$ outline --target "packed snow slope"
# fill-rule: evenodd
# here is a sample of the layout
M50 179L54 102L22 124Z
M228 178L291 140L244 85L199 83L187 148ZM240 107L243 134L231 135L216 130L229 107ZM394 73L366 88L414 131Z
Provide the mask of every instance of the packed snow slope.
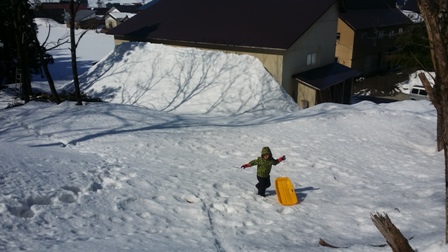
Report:
M35 102L0 112L0 144L1 172L0 181L0 250L5 251L171 251L391 251L388 247L374 247L386 243L369 218L372 213L387 213L417 251L444 251L444 165L443 154L435 151L436 112L428 101L405 101L381 105L365 102L354 105L323 104L302 111L272 115L249 114L222 117L172 114L129 105L98 103L88 103L81 107L67 101L59 105ZM300 204L288 207L278 204L273 186L268 191L272 196L265 198L255 195L256 168L241 170L239 166L259 156L262 146L270 146L276 158L286 154L287 160L273 168L271 179L286 175L293 181ZM346 249L335 250L318 246L319 238Z
M100 98L104 101L139 106L156 110L186 114L190 113L209 114L240 114L248 112L275 110L294 111L299 109L290 96L286 93L266 70L258 59L248 55L229 54L218 51L210 51L191 48L179 48L157 44L130 42L117 46L113 52L99 62L80 77L81 89L90 96ZM68 84L68 92L73 91L73 84Z
M104 98L109 103L86 103L82 107L68 101L58 105L40 102L31 102L23 106L0 110L0 251L308 251L383 252L391 250L370 219L370 214L387 213L415 250L421 252L447 252L448 248L445 244L445 186L443 153L436 151L436 111L429 101L405 101L378 105L367 101L352 105L326 103L304 110L298 110L280 87L261 71L258 63L250 57L209 53L197 50L181 50L147 44L126 44L105 56L100 49L87 49L89 45L108 45L105 40L113 43L110 37L93 33L80 43L85 49L79 53L84 68L100 60L82 76L82 85L86 91ZM275 158L286 154L287 160L272 168L271 179L287 175L293 183L300 204L287 207L278 204L274 187L268 189L269 196L265 198L256 195L256 168L240 169L241 165L258 157L263 146L270 146ZM69 50L61 48L50 53L56 53L54 69L58 69L58 84L67 80ZM336 249L319 246L319 238L342 248ZM7 100L9 95L0 90L0 99ZM66 32L67 28L55 27L52 31Z

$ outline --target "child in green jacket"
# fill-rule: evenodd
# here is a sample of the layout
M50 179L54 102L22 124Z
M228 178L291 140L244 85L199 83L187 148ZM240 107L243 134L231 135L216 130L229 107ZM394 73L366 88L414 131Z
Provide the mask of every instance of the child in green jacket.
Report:
M255 187L258 189L258 195L265 197L266 189L271 186L270 179L270 173L272 165L276 165L286 159L284 155L277 159L272 158L272 153L269 147L263 147L261 152L261 156L256 159L251 161L247 164L242 165L240 168L245 169L252 166L257 165L257 178L258 182Z

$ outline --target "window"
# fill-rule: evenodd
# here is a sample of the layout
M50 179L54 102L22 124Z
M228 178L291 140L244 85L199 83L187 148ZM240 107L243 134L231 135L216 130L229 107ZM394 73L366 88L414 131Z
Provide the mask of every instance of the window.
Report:
M403 28L399 28L399 32L397 32L401 35L403 32Z
M341 34L339 33L337 33L337 36L336 41L339 42L340 40L340 38Z
M367 37L367 33L365 32L364 31L361 35L361 40L365 40Z
M317 64L316 63L316 53L311 53L307 55L307 64L308 66L313 65Z
M411 91L412 95L413 94L423 95L426 96L427 94L426 90L423 88L413 88Z
M389 33L389 38L392 38L394 35L394 30L391 30Z
M379 39L383 38L384 34L384 31L379 31L378 34L378 38L381 38Z
M372 41L372 46L377 46L378 38L379 37L379 33L378 31L374 31L373 36L374 34Z

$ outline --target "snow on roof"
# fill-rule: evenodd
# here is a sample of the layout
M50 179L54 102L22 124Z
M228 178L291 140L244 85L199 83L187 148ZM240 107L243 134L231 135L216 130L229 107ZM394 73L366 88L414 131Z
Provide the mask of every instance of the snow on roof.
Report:
M130 18L134 16L135 15L134 13L118 12L112 12L108 14L110 16L115 19L122 19L127 17Z

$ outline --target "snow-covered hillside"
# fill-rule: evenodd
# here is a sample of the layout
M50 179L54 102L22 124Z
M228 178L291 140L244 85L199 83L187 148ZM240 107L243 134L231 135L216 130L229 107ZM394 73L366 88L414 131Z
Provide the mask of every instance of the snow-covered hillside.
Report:
M444 154L436 151L436 111L429 101L404 101L386 104L376 104L366 101L351 105L326 103L303 110L291 109L289 97L265 75L260 73L258 63L249 57L206 53L198 50L182 50L147 44L134 44L105 52L100 49L81 49L79 62L99 62L90 68L83 64L83 87L93 94L115 94L108 102L76 105L72 102L64 102L58 105L33 101L23 106L0 110L0 251L304 251L385 252L391 250L370 219L373 213L387 213L415 250L421 252L448 252L445 240L445 199ZM275 158L286 155L287 160L272 168L271 181L283 176L290 177L300 203L291 207L278 204L273 185L268 189L269 197L256 196L256 168L240 169L242 165L258 157L263 146L270 146ZM173 78L185 84L184 91L198 90L198 83L209 83L209 87L173 110L179 96L171 85ZM140 91L137 84L145 86L148 79L166 84L157 86L156 96L141 95L136 106L124 101ZM70 73L65 63L70 52L66 47L50 52L58 56L52 70L58 73ZM98 33L94 45L114 46L111 38ZM70 83L70 74L61 74L57 79L58 88ZM339 248L322 247L318 243L321 238ZM205 77L203 82L194 74L196 69ZM234 61L239 62L245 71L238 72ZM0 100L9 99L8 94L0 93ZM206 64L211 58L217 61L211 66ZM44 87L42 83L36 80L32 84ZM174 101L171 108L167 101Z

